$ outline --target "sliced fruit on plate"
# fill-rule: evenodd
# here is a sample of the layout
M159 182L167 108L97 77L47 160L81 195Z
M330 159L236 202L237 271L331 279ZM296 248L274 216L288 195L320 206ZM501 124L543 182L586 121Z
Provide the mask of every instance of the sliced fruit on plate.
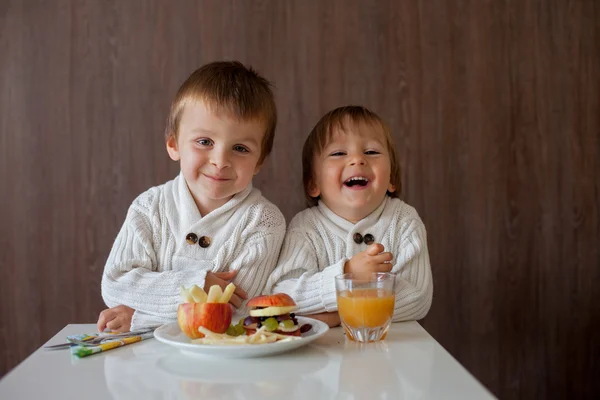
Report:
M236 288L234 284L230 282L226 287L221 296L219 300L220 303L228 303L232 296Z
M258 309L252 310L248 313L254 317L267 317L277 315L286 314L296 309L296 306L284 306L280 307L276 306L271 306L273 307L269 307Z
M209 290L208 296L206 302L209 303L219 303L219 301L223 293L221 287L218 285L212 285Z
M180 293L180 297L182 302L185 303L194 303L196 302L194 298L191 293L191 288L189 289L184 288L186 287L181 286ZM203 291L200 287L199 289ZM196 285L193 286L197 287Z
M292 336L300 336L300 326L298 326L297 321L294 314L289 314L297 308L296 304L290 296L284 293L275 293L277 294L260 296L250 299L246 305L250 308L249 315L244 322L244 327L250 336L260 329L264 329L276 333Z
M189 290L189 294L192 296L195 303L202 303L207 302L207 295L205 291L197 285L193 285Z
M200 338L206 336L197 329L201 326L215 333L225 333L229 327L231 323L233 312L232 307L227 303L236 288L231 282L226 288L227 295L225 297L220 285L212 285L207 296L204 290L196 285L194 285L188 289L182 287L180 291L180 297L184 303L178 305L177 316L178 324L181 330L189 337L193 339Z

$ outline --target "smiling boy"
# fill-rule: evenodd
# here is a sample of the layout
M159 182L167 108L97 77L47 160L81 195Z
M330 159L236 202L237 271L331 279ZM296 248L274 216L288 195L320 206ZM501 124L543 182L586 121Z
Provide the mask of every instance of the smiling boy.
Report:
M335 327L340 322L337 310L335 276L347 273L364 276L376 272L395 272L395 303L393 321L420 319L426 315L431 305L433 288L425 227L415 209L398 198L400 187L400 168L390 131L377 114L362 106L344 106L331 111L321 118L306 140L303 151L303 181L309 208L297 214L289 224L277 267L268 281L266 290L270 292L284 292L293 297L299 307L297 313L316 317Z
M133 202L108 258L102 279L102 296L108 308L100 313L97 325L100 332L106 328L121 331L147 326L155 326L175 320L181 286L197 285L207 290L216 283L223 288L233 280L237 288L230 301L233 306L240 307L244 299L260 294L276 262L285 231L285 220L278 208L262 196L259 190L252 187L252 178L260 169L272 148L277 116L271 84L254 71L238 62L215 62L204 66L192 73L179 89L172 104L166 131L166 148L171 159L179 163L181 171L175 179L143 193Z

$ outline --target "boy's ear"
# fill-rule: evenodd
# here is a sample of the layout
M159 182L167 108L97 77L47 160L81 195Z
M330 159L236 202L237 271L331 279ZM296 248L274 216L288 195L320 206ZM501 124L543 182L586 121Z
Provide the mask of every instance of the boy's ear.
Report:
M257 163L256 167L255 167L253 175L259 174L258 173L260 170L264 162L264 160L261 162Z
M174 135L171 133L168 137L166 141L166 148L168 153L170 157L173 161L178 161L180 160L180 156L179 151L177 145L177 141Z
M396 186L391 183L390 183L387 190L390 193L392 193L396 191Z
M309 183L308 188L308 193L310 197L316 198L320 196L320 190L313 180L312 179Z

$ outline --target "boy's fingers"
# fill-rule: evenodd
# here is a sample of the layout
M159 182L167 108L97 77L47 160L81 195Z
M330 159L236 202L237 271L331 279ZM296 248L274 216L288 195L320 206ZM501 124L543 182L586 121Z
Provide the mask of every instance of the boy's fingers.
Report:
M238 296L235 294L233 294L230 299L229 303L231 303L235 308L239 308L240 307L242 303L242 299Z
M114 311L111 309L106 309L101 312L97 323L97 327L99 332L102 332L107 326L108 321L110 321L114 319Z
M246 292L240 287L236 287L234 294L243 299L247 299L248 297L247 292Z
M216 277L224 281L220 284L223 290L230 283L237 274L238 273L237 269L232 271L222 272L218 272L214 273ZM234 293L242 299L247 299L248 297L247 293L241 288L236 286Z
M369 245L366 250L366 252L368 255L375 256L384 251L384 247L382 244L378 243L374 243L374 244Z
M220 272L215 272L214 275L219 278L223 280L227 280L228 281L234 278L237 273L237 271L235 270L234 271Z
M389 252L384 252L386 253L381 253L374 256L372 256L372 260L376 263L381 263L388 262L393 260L393 255Z
M107 323L107 328L113 331L121 332L123 327L123 324L117 319L115 319Z
M97 330L100 332L102 332L105 327L105 323L104 319L102 315L100 315L98 320L97 323Z

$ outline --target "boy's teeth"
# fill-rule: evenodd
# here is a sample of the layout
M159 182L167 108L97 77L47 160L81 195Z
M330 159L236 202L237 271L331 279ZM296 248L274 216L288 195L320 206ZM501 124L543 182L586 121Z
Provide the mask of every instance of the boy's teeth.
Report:
M359 181L368 181L368 179L363 177L353 177L347 180L346 181L346 182Z
M368 184L369 180L367 178L363 177L352 177L345 181L344 184L348 187L353 187L357 185L363 187L364 187Z

